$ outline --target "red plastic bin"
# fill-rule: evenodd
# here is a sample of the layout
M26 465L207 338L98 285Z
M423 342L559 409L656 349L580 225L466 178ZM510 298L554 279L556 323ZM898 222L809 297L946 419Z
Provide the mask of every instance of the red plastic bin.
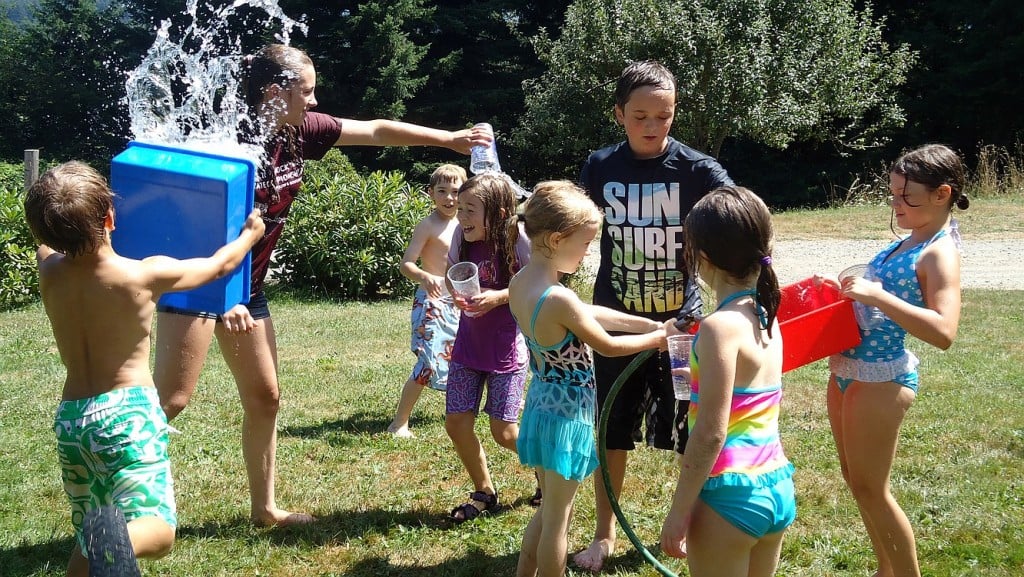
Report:
M812 277L783 287L778 317L783 343L783 372L789 371L855 346L860 343L861 337L854 313L852 300L843 297L837 288L829 284L823 283L816 285Z

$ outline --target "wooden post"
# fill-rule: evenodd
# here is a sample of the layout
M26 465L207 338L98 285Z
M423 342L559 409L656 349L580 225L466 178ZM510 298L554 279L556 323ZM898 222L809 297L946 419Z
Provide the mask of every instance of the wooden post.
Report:
M24 172L25 190L31 187L39 177L39 149L26 149L24 152Z

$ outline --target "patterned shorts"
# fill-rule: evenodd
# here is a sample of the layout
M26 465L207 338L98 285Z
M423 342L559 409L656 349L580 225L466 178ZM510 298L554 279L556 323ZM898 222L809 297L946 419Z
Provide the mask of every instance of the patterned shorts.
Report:
M460 316L460 312L449 294L438 300L428 299L423 289L418 289L415 294L411 317L412 332L410 348L418 359L409 378L423 386L428 386L433 389L443 391L447 388L450 361Z
M482 399L485 381L487 385L487 398L483 411L493 418L510 423L517 423L523 407L526 378L528 370L526 365L514 372L502 373L479 371L453 361L451 367L446 395L446 414L452 414L469 412L478 413Z
M169 427L154 386L121 388L90 398L60 402L54 424L64 489L71 503L72 523L84 556L86 552L82 532L82 522L87 512L103 505L115 505L129 522L140 517L156 516L175 528L177 522L173 486L167 450Z

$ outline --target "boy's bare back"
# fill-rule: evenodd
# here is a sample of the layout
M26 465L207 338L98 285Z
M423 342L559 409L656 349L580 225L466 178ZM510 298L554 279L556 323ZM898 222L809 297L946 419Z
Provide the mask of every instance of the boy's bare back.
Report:
M99 253L71 258L52 251L40 261L40 289L61 358L67 372L62 399L69 400L91 397L118 388L130 386L153 386L149 365L151 325L157 299L145 263L117 256L111 249Z
M153 315L158 298L165 292L189 290L228 274L239 265L253 245L264 235L264 224L259 211L253 211L248 217L238 238L222 247L209 257L180 260L164 256L135 260L116 255L111 244L111 234L114 229L113 194L100 174L82 163L69 162L48 171L29 189L25 202L26 221L40 245L37 252L40 274L40 291L62 361L67 371L62 400L75 400L96 396L114 389L132 386L154 386L149 367L150 337Z
M263 236L264 224L257 210L253 211L238 239L221 248L212 257L181 260L159 255L138 261L117 255L107 241L96 252L69 257L42 245L38 252L40 271L40 290L62 361L68 371L61 400L72 400L95 396L121 387L154 385L149 367L151 326L157 300L166 292L189 290L226 275L236 268L254 243Z

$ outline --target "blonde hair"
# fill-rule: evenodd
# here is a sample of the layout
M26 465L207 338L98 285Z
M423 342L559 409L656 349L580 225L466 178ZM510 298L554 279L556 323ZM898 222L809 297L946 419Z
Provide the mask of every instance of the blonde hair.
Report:
M71 161L50 169L29 188L24 202L25 218L34 237L40 242L59 252L72 257L96 252L105 242L105 217L113 207L114 195L105 178L88 165L77 161Z
M467 179L467 172L460 166L452 164L442 164L435 169L431 175L428 186L431 190L439 184L444 183L465 182Z
M559 233L565 236L570 235L583 226L601 222L604 215L583 189L571 182L563 180L539 182L534 188L532 196L524 203L520 216L526 234L534 247L550 251L550 247L546 245L547 236L551 233Z

